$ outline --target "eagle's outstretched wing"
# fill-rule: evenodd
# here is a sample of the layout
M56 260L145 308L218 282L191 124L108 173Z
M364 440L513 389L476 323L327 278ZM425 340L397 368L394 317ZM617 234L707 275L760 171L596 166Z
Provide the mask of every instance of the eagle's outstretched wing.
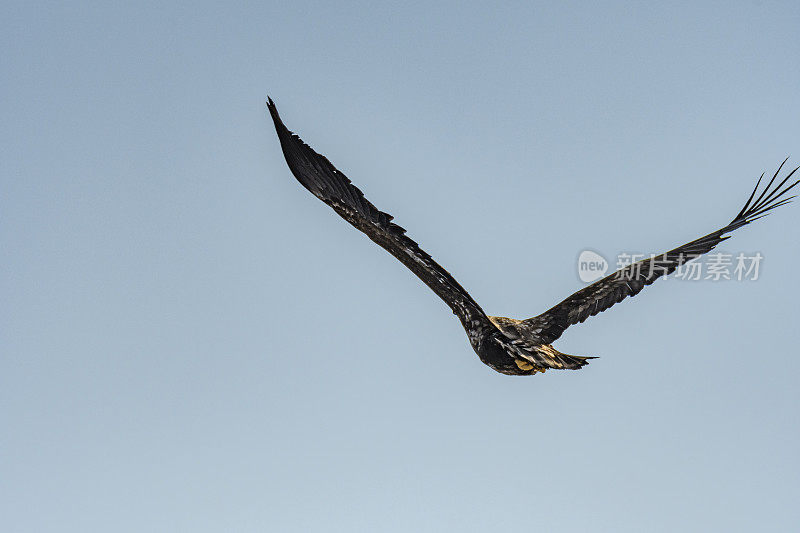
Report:
M339 215L402 262L440 297L460 319L472 341L489 331L496 329L480 307L454 278L406 235L403 228L392 222L393 217L375 207L351 181L323 156L317 153L284 125L272 100L268 99L267 105L271 115L289 168L298 181L313 194L336 211Z
M646 286L651 284L660 277L671 273L681 265L708 252L728 237L723 236L766 215L769 211L787 203L794 197L785 197L786 193L796 186L800 180L783 187L798 169L792 170L775 188L771 187L786 161L784 161L761 193L756 197L763 174L745 205L736 217L726 226L712 233L660 255L634 263L580 290L542 314L522 322L520 326L547 345L559 338L565 329L605 310L629 296L635 296Z

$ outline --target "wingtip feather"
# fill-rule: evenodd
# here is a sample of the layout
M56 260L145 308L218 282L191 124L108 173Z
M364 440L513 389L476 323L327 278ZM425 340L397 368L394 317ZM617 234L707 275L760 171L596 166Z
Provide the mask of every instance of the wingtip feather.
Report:
M279 134L288 132L288 131L283 123L279 114L276 106L273 100L268 95L266 103L272 119L275 126Z
M787 182L797 170L797 168L791 171L777 186L773 187L775 180L789 158L787 157L779 166L777 170L768 183L754 201L753 200L759 188L761 182L764 175L760 177L753 192L742 210L732 222L736 227L753 222L770 211L787 203L785 195L799 183L795 182L785 187L784 186Z

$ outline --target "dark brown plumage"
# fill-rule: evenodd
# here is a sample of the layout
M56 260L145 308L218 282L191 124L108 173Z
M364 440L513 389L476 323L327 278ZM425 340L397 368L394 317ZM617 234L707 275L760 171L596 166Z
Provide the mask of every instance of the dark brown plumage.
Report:
M272 100L268 99L267 105L275 126L287 164L298 181L313 194L332 208L343 218L402 262L443 300L459 318L475 351L484 363L499 372L512 375L529 375L549 369L579 369L593 358L564 354L549 345L561 336L565 329L605 310L629 296L634 296L661 276L671 273L681 265L706 253L729 237L725 235L764 216L774 209L791 201L786 195L800 180L787 184L798 168L793 169L777 186L772 187L786 161L783 162L765 188L759 193L762 175L744 207L731 222L719 230L660 255L628 266L582 289L538 316L525 320L487 316L467 292L448 272L406 235L405 229L392 222L393 217L375 207L354 184L323 156L314 151L284 125Z

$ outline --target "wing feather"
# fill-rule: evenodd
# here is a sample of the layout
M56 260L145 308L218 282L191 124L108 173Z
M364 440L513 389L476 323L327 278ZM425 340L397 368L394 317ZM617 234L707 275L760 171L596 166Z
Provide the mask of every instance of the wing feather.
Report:
M795 196L786 197L787 193L800 183L800 179L786 186L798 168L793 169L776 187L771 187L787 160L783 161L765 188L757 195L763 176L759 180L743 208L729 224L714 232L662 254L629 265L575 293L539 316L523 321L520 325L547 345L559 338L565 329L604 311L628 297L636 295L659 278L673 272L680 266L710 251L720 243L731 237L725 235L766 215L774 209L790 202Z
M284 125L272 100L268 99L267 105L274 123L287 164L297 180L314 195L332 208L343 218L397 258L437 294L460 319L472 340L495 328L480 307L457 281L413 240L407 236L403 228L392 222L393 217L375 207L345 175L333 166L327 158L317 153Z

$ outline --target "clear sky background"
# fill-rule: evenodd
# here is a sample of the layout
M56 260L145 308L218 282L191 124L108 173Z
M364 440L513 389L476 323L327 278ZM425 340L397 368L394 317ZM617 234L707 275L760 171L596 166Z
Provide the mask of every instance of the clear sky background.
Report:
M738 232L724 250L763 253L762 278L755 282L662 282L568 332L555 345L563 352L601 356L585 369L521 378L501 376L480 363L448 308L407 270L298 185L286 167L263 101L272 95L289 127L327 156L462 283L490 315L535 316L582 286L574 265L580 250L660 252L716 229L736 215L758 176L791 154L800 164L800 5L796 2L690 2L665 5L528 2L495 4L374 2L4 2L0 14L2 120L0 124L0 517L3 532L340 531L797 531L800 515L798 288L800 206L793 204Z

